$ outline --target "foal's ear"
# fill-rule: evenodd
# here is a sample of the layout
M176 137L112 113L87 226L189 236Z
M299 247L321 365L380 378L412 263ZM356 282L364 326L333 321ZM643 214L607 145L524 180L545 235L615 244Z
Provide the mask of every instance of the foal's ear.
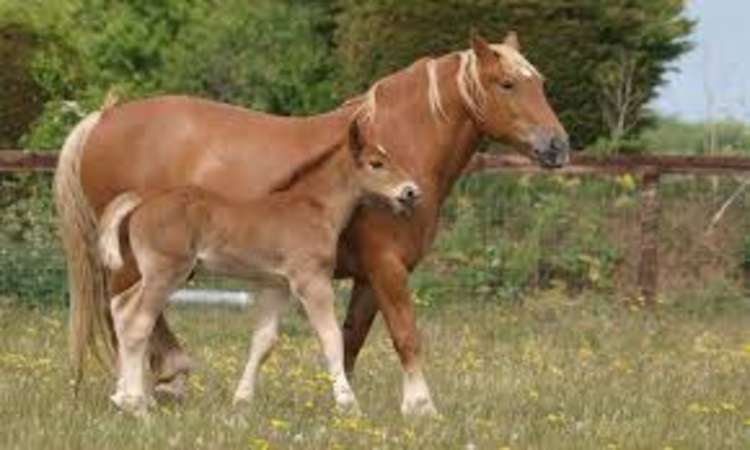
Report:
M486 40L480 36L476 30L472 30L470 39L471 47L480 63L490 63L497 60L496 55Z
M363 137L360 131L358 121L354 119L350 124L348 136L348 140L347 144L351 153L355 160L359 160L363 152L364 146Z
M519 52L521 51L521 47L519 39L517 33L514 31L510 31L506 36L503 43L504 44L514 49Z

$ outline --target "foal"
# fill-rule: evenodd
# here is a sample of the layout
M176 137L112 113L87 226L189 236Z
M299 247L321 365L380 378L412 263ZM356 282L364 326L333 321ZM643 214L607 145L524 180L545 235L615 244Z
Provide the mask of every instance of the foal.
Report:
M265 198L239 203L232 203L210 192L192 187L177 188L146 199L131 191L121 194L107 206L100 224L100 251L107 267L118 269L123 263L119 245L119 229L124 219L130 215L127 233L142 279L111 300L110 308L120 348L118 387L111 399L118 407L139 414L145 413L151 401L145 382L147 344L157 316L163 312L169 295L181 285L198 265L211 272L245 278L257 288L257 319L247 364L234 397L235 403L251 400L257 371L276 340L279 317L291 295L299 300L319 338L333 382L333 393L338 407L357 409L357 402L344 373L342 338L334 313L331 279L336 259L336 243L358 203L367 196L385 198L396 213L411 211L421 192L403 169L393 164L383 147L364 146L355 120L344 142L335 146L295 178L290 186Z

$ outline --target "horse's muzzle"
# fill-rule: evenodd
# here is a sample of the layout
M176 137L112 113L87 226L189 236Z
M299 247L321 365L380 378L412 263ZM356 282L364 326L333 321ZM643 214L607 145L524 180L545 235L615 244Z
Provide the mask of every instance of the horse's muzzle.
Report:
M555 136L547 141L546 145L537 147L535 153L541 166L548 168L558 168L567 164L570 159L570 145L567 137L561 137Z

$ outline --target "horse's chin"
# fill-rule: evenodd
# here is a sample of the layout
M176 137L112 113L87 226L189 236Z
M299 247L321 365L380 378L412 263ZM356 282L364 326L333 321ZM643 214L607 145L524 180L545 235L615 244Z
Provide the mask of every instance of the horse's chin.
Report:
M553 170L562 168L564 165L563 163L553 162L544 162L540 161L539 164L543 169Z
M570 159L568 154L560 155L554 155L549 156L545 155L540 155L537 159L538 164L545 169L558 169L563 167L568 164Z

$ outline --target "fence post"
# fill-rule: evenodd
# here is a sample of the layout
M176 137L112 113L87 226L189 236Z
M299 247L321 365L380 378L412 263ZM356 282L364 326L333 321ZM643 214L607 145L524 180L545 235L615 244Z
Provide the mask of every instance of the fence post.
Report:
M640 221L641 225L640 248L640 259L638 271L638 283L641 295L646 305L652 306L655 302L658 288L658 268L659 212L660 208L658 191L659 181L661 173L655 168L649 168L643 172L642 181L642 188L640 196Z

